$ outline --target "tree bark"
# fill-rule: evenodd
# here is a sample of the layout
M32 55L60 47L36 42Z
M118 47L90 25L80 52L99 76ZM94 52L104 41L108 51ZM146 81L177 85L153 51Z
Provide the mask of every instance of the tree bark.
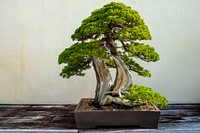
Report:
M122 92L123 93L126 89L132 85L132 78L127 67L123 61L120 57L121 56L115 55L113 55L113 59L116 65L116 76L115 81L113 85L111 90L113 93L114 94L118 94L120 97Z
M121 97L124 92L125 94L126 89L130 87L132 84L132 78L128 70L128 69L122 59L117 55L112 55L114 61L116 65L116 76L114 84L111 86L110 93L112 93L112 95L106 94L102 100L102 103L107 104L111 103L113 102L121 105L132 106L132 102L129 100L119 98Z
M111 75L104 61L98 58L93 57L93 64L96 75L97 82L95 96L95 102L99 104L100 105L104 105L113 102L121 104L123 104L127 101L124 101L120 98L127 88L131 86L132 84L132 78L130 74L126 65L120 57L117 51L115 42L114 41L112 38L112 34L113 33L109 32L105 35L107 36L105 45L103 46L107 49L114 61L116 66L116 75L114 84L112 86L112 80ZM113 96L115 95L119 96L117 97ZM128 100L128 104L130 104L129 102ZM109 94L112 93L111 95Z
M95 102L100 105L104 105L105 104L103 99L104 99L105 96L107 92L109 92L111 88L112 80L111 75L109 71L109 70L105 64L106 63L102 60L98 58L95 58L94 56L93 60L93 64L96 76L97 82L95 96Z

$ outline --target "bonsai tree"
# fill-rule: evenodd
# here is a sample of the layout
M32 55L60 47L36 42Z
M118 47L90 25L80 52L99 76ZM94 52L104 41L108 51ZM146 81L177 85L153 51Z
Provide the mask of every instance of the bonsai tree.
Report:
M140 41L145 40L150 40L152 39L151 35L147 26L143 20L140 16L138 12L125 5L122 3L111 2L111 3L105 5L101 8L93 11L89 17L83 20L81 26L77 28L71 37L75 42L71 47L67 48L59 55L58 62L60 64L65 63L66 65L62 70L60 75L64 78L69 78L74 75L83 76L85 75L84 71L91 68L93 66L96 76L97 82L95 94L95 103L101 105L105 105L113 102L118 104L130 106L141 105L147 103L152 103L162 107L165 106L167 101L165 97L161 96L159 93L155 92L149 87L134 85L132 80L131 71L136 72L138 75L146 77L151 77L150 71L145 69L137 63L135 59L140 59L146 62L154 62L159 60L159 56L156 52L153 47ZM113 80L111 76L109 68L116 68L116 75Z

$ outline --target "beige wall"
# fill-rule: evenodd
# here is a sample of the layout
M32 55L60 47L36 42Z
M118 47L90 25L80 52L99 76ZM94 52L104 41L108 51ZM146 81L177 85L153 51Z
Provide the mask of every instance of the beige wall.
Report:
M62 66L57 65L57 58L61 51L72 44L70 37L73 32L80 24L82 20L90 14L94 9L102 7L106 3L111 2L111 0L21 0L0 0L0 104L5 103L77 103L81 97L93 97L96 82L93 70L88 70L86 77L74 77L70 79L64 79L59 76ZM152 33L153 39L149 44L153 45L161 56L161 60L156 63L143 63L143 65L150 69L153 75L151 78L134 77L134 82L140 84L149 86L167 97L171 103L186 102L200 102L200 72L199 68L200 64L200 17L199 13L200 5L200 0L127 0L123 0L124 3L139 11Z

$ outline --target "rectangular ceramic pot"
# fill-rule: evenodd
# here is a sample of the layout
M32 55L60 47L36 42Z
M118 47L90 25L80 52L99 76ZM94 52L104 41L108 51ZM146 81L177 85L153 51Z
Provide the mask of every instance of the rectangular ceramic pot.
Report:
M86 99L81 99L81 100L76 108L74 112L76 121L76 125L78 129L85 129L103 127L101 128L106 127L106 128L111 127L116 127L114 128L121 127L127 127L132 128L130 127L137 128L149 128L154 129L158 128L158 123L160 114L160 110L156 107L154 108L157 110L153 111L144 111L124 110L93 110L87 111L81 110L80 112L79 108L81 105L81 103Z

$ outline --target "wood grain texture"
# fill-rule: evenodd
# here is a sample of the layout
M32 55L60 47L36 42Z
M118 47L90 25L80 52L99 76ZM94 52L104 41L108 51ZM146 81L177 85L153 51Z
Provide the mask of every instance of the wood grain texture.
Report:
M76 126L73 112L76 106L77 105L0 105L0 131L4 129L10 130L13 129L29 129L29 131L38 129L43 130L50 130L48 129L56 130L75 129ZM110 133L167 133L200 133L200 104L171 104L164 108L161 112L158 129L137 129L132 127L122 128L117 127L96 129L92 130L79 130L79 133L105 133L103 132Z

